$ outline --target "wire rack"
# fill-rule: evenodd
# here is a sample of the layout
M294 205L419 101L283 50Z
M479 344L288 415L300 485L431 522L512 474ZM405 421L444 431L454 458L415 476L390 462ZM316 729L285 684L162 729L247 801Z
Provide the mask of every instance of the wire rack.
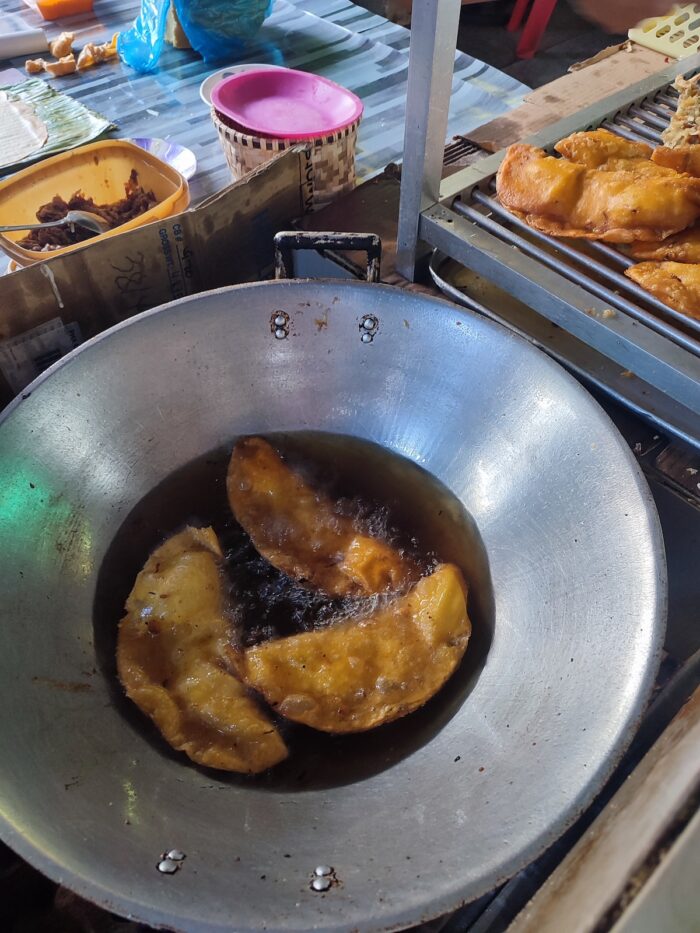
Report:
M455 193L421 214L420 236L438 249L491 281L613 362L622 374L642 381L646 401L639 412L669 432L700 447L700 322L676 311L632 282L623 272L633 261L608 244L586 241L562 240L536 231L504 209L495 197L495 175L504 154L500 153L484 159L449 180ZM677 104L677 94L671 83L677 73L693 74L700 70L700 58L672 68L551 127L528 141L550 150L558 140L574 131L602 127L628 139L657 145Z

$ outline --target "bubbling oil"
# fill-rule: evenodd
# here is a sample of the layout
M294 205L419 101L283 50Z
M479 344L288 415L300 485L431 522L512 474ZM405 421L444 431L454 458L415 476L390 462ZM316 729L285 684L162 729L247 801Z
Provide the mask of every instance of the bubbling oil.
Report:
M233 443L200 457L170 475L137 504L121 527L102 565L95 603L95 643L104 667L116 680L114 665L117 625L136 577L155 547L187 525L213 527L225 554L225 572L232 626L232 641L246 646L329 625L340 620L365 615L390 596L332 598L301 585L270 565L259 553L232 514L226 492L226 476ZM306 431L263 435L294 471L337 504L340 511L353 519L359 530L385 540L417 564L422 575L441 562L457 564L469 586L468 607L474 634L467 652L468 681L475 673L474 648L483 661L490 639L492 604L487 559L475 524L456 496L432 475L408 459L369 441L341 435ZM384 763L393 753L402 754L441 722L468 685L463 677L461 686L448 683L428 705L433 708L442 694L443 713L427 721L423 709L411 714L408 732L400 720L371 731L385 734L378 746L369 733L339 737L326 735L283 721L279 722L292 752L289 762L276 766L272 774L295 768L324 780L344 782L351 772L338 763L337 748L361 748L366 767L378 753Z

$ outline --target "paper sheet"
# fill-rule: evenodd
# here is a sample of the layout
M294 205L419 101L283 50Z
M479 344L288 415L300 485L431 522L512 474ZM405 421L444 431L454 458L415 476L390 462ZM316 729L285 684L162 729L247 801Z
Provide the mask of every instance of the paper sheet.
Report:
M11 100L5 92L0 91L0 125L2 129L0 136L0 168L15 164L41 149L48 139L48 130L46 125L36 114L30 105L20 101Z

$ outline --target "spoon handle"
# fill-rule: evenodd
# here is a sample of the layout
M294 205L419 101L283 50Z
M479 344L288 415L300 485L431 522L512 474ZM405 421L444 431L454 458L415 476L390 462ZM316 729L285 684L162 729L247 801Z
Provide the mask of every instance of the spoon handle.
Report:
M63 225L66 223L65 218L57 221L51 222L29 224L13 225L0 225L0 233L4 232L28 230L32 230Z

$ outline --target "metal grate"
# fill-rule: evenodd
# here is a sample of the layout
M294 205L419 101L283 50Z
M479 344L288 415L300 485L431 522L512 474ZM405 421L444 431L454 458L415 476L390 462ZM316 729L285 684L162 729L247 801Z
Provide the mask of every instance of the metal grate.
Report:
M472 164L475 160L482 157L487 154L482 148L461 135L453 139L453 141L445 146L443 161L443 166L464 165Z
M477 188L473 190L467 203L459 199L452 205L457 212L501 239L515 246L607 302L615 309L630 316L700 357L700 322L677 311L656 298L618 271L634 265L634 261L607 244L593 241L580 244L570 240L563 240L538 232L503 208L493 196ZM634 141L661 144L661 131L650 128L648 117L659 118L643 105L631 107L627 114L618 114L613 121L602 122L602 127ZM672 111L667 104L665 128ZM488 187L494 191L493 179Z
M422 214L421 235L440 250L494 282L564 329L650 384L654 397L649 399L649 412L658 416L666 397L671 408L679 403L686 408L690 418L683 418L684 428L677 434L700 445L700 321L686 316L657 299L623 274L633 261L609 244L550 237L533 229L502 207L495 196L495 176L502 157L501 153L473 166L457 197ZM551 151L556 141L574 131L602 127L627 139L655 146L661 144L661 135L677 105L678 96L666 77L659 76L657 85L641 84L629 89L629 98L620 106L620 93L599 105L542 132L532 142ZM687 425L695 422L698 426L689 439Z

